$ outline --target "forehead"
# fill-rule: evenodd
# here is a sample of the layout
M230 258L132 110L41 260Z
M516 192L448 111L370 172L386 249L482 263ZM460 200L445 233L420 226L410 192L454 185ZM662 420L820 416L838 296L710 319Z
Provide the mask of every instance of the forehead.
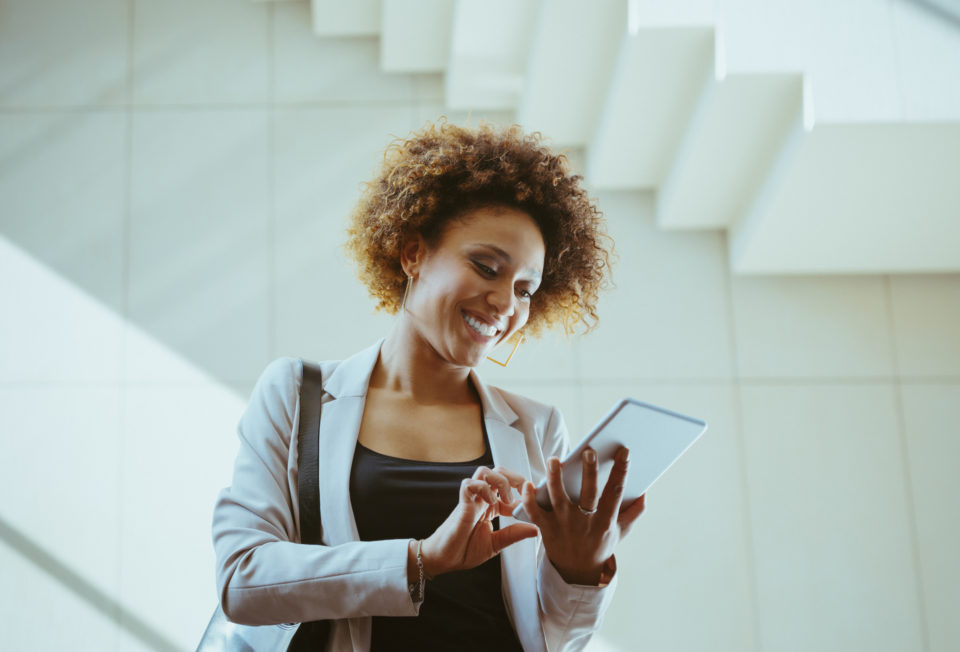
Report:
M504 251L520 266L531 266L541 270L543 265L545 246L543 237L537 224L529 214L516 208L501 206L491 206L471 209L460 214L446 225L439 246L450 245L458 246L475 245L491 245Z

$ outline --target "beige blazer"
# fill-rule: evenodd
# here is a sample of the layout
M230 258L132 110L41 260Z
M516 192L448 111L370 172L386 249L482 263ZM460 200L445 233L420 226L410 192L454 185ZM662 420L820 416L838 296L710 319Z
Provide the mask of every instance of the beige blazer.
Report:
M284 357L271 363L261 375L238 425L239 447L231 486L220 491L213 515L212 532L216 558L216 581L223 610L234 623L262 625L332 619L331 651L369 651L372 615L415 616L421 603L413 603L407 588L407 539L360 542L349 497L349 478L370 376L379 354L382 340L342 362L323 362L324 392L319 438L319 487L324 546L298 544L297 437L302 366L299 360ZM567 584L546 557L539 537L518 542L501 553L503 596L508 613L525 651L580 650L597 628L615 590L617 578L604 588ZM536 484L545 476L545 460L551 455L565 456L568 444L563 418L557 409L483 383L474 371L469 372L479 394L494 463L522 473ZM501 516L501 528L515 521Z

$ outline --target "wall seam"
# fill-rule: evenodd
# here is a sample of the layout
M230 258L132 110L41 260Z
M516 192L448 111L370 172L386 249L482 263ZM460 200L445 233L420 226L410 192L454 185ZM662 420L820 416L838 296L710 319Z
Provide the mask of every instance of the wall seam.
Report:
M126 406L128 395L126 383L128 366L128 332L131 321L130 306L130 277L132 213L133 145L133 109L135 33L135 0L127 0L126 79L125 88L123 158L121 257L121 309L124 330L120 339L120 361L121 377L118 389L118 436L118 465L116 478L118 490L115 507L117 515L117 603L122 604L124 574L124 523L123 516L124 486L127 451L126 442ZM122 631L131 627L126 611L118 608L115 617ZM121 649L119 630L117 636L117 650Z
M735 310L733 298L733 274L729 264L723 262L727 328L729 335L734 425L738 444L738 458L740 469L741 498L743 514L743 532L748 572L748 584L751 614L751 623L754 642L753 648L758 652L763 650L762 625L759 604L758 574L751 502L749 496L749 475L747 466L746 443L743 412L740 359L736 329ZM729 252L729 231L720 233L724 248ZM725 255L723 261L729 260Z
M896 338L896 325L893 307L892 284L890 275L884 275L885 304L888 327L890 351L894 370L894 379L893 383L895 407L898 421L897 426L901 460L901 468L903 479L903 487L909 526L915 589L923 650L930 651L930 637L925 596L913 486L902 387L900 379L900 356Z
M277 233L278 227L276 189L276 61L274 19L275 21L275 3L269 3L267 17L268 62L267 149L267 250L268 273L267 290L269 294L269 305L267 330L269 339L269 358L277 357L279 349L278 312L279 307L277 265Z

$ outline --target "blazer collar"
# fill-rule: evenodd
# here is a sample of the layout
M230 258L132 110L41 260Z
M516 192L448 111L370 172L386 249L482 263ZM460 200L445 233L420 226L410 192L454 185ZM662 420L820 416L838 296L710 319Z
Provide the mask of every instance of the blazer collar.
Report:
M371 375L379 355L380 349L385 338L381 338L374 344L356 353L338 364L335 370L324 382L323 389L334 398L340 398L350 396L365 396L368 388Z
M374 344L356 353L339 364L324 384L324 390L334 398L350 396L366 396L371 376L385 338L381 338ZM516 422L519 418L515 411L509 406L499 393L494 391L484 383L475 369L470 369L469 376L481 400L485 420L494 419L508 426Z
M516 422L519 418L515 411L509 406L499 393L494 391L481 380L475 369L470 369L469 376L481 400L484 417L485 420L495 420L509 426Z

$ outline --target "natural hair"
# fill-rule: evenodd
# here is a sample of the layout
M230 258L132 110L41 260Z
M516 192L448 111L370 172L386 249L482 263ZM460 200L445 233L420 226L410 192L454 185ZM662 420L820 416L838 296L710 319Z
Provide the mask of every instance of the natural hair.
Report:
M375 178L363 185L360 198L352 213L345 250L358 264L358 274L378 303L377 308L393 314L399 309L406 279L400 260L401 244L420 233L429 244L434 243L449 221L478 206L503 205L522 210L534 218L544 239L546 251L541 285L531 300L530 315L523 332L536 337L545 328L561 327L568 336L580 323L587 332L596 325L598 292L608 285L612 239L605 233L603 216L580 184L582 177L572 172L565 154L554 155L542 142L540 133L525 134L517 124L503 129L483 122L475 129L450 124L444 119L389 144Z

